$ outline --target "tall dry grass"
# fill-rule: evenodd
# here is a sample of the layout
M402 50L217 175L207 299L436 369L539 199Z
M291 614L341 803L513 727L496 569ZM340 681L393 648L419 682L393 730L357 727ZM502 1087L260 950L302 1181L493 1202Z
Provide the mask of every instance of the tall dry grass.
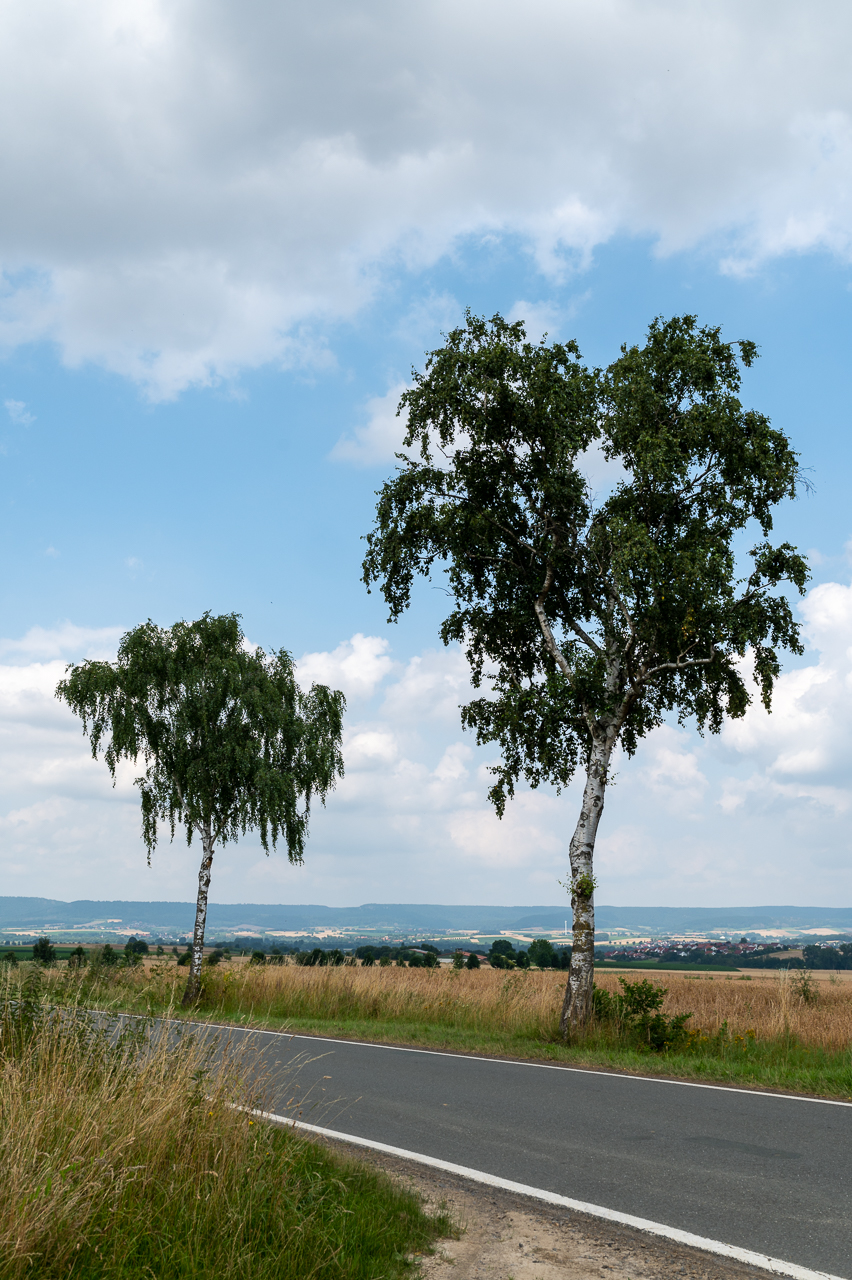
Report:
M243 1084L248 1074L237 1055L210 1055L210 1042L170 1030L152 1036L116 1029L115 1023L94 1019L79 1008L45 1003L38 990L39 972L31 970L21 986L18 975L7 975L0 991L0 1167L4 1179L0 1204L0 1275L5 1280L66 1276L89 1280L135 1280L155 1276L159 1280L318 1280L405 1274L405 1253L426 1248L445 1225L425 1218L415 1197L393 1187L371 1171L343 1164L299 1137L260 1124L234 1105L250 1106L263 1099Z
M739 976L667 974L653 976L652 982L669 989L662 1009L667 1015L692 1012L689 1026L715 1036L725 1025L732 1035L752 1033L758 1039L767 1041L792 1037L804 1046L829 1050L842 1050L852 1045L852 983L809 979L810 992L803 993L801 975L807 971L779 970L771 973ZM616 974L608 973L598 976L598 984L611 992L619 989ZM649 976L645 972L627 976L643 978Z
M376 1023L406 1028L425 1027L511 1038L547 1041L555 1040L566 977L554 971L436 970L389 967L302 967L294 964L257 966L240 964L208 970L205 981L205 1008L222 1017L243 1022ZM831 1050L844 1049L852 1044L852 983L815 982L812 1000L802 995L798 973L785 971L742 977L724 975L650 974L645 971L625 975L629 981L648 980L669 990L662 1011L669 1015L691 1012L690 1027L714 1036L726 1025L732 1036L753 1032L758 1040L796 1039L803 1045ZM112 991L120 1003L129 1001L142 1011L155 1012L181 993L185 971L163 962L110 976L99 995L108 1004ZM610 992L620 989L616 974L598 971L596 983ZM60 986L69 980L59 972L53 980Z

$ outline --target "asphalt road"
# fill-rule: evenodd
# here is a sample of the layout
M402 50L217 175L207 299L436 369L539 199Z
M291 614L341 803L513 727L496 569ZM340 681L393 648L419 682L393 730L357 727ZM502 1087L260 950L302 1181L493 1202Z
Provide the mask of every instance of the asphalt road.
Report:
M314 1124L396 1146L840 1276L852 1277L852 1108L746 1091L694 1087L663 1081L303 1037L253 1033L270 1086L269 1108Z

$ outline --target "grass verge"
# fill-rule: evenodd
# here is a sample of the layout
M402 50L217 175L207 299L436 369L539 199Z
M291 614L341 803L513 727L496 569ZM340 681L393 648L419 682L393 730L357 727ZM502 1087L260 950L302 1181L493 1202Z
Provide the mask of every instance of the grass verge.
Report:
M41 997L38 970L0 992L0 1158L4 1174L4 1194L0 1203L0 1274L7 1280L65 1276L91 1280L285 1280L369 1280L413 1275L415 1254L431 1251L433 1240L450 1232L448 1221L426 1215L418 1198L370 1168L342 1159L298 1135L252 1120L234 1104L257 1105L263 1098L245 1086L239 1056L213 1062L208 1049L187 1033L153 1036L139 1027L111 1037L77 1008L48 1006Z

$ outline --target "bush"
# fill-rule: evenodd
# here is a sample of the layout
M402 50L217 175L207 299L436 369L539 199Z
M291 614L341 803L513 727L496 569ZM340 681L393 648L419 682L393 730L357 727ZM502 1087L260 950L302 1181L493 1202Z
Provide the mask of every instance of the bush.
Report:
M253 950L249 961L249 965L265 965L266 961L266 956L264 952L259 950Z
M460 950L456 950L453 955L452 964L452 968L455 970L461 970L465 964L465 958L463 952Z
M88 961L88 957L86 952L82 946L78 945L71 953L68 960L69 967L74 968L80 968L86 965Z
M219 964L223 958L224 954L220 949L214 949L206 959L207 966L215 966Z
M360 958L363 967L371 967L375 965L375 955L372 948L357 948L356 955Z
M136 938L135 936L131 936L125 945L124 950L126 954L134 954L138 956L147 955L149 952L149 945L145 940Z
M479 957L475 952L471 952L467 957L465 963L465 967L469 970L480 970L481 964Z
M94 959L97 964L109 967L117 965L119 961L119 957L112 945L107 943L95 955Z
M178 966L185 967L190 965L191 961L191 952L188 951L179 956L177 962Z
M623 977L618 978L623 992L611 994L595 986L593 997L595 1014L598 1018L619 1024L638 1047L655 1052L662 1052L682 1047L690 1037L685 1024L692 1017L691 1012L667 1018L660 1010L669 988L657 986L646 979L632 982Z
M0 955L0 963L12 965L17 967L18 961L17 955L12 951L8 951Z

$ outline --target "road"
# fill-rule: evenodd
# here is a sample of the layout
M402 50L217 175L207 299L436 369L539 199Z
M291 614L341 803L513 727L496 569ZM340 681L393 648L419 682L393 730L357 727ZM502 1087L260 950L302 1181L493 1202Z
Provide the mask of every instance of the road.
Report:
M304 1121L440 1159L839 1276L852 1277L852 1108L786 1096L685 1085L666 1081L306 1037L254 1033L271 1086L270 1109L284 1114L292 1097L299 1097Z

